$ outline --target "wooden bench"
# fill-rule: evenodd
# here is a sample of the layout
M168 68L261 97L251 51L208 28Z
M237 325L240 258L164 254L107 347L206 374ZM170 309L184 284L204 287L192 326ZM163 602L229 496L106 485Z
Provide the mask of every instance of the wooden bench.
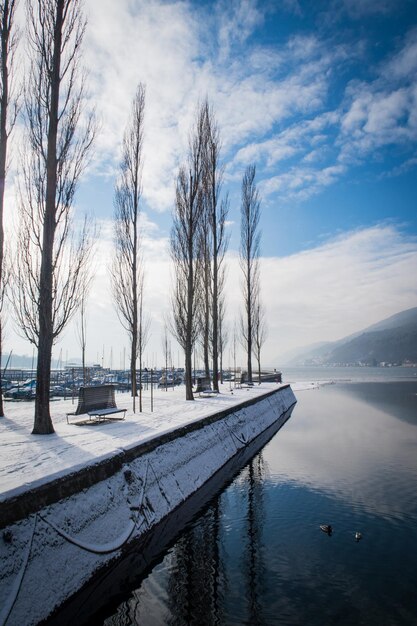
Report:
M195 393L197 393L201 396L202 395L217 395L218 391L212 389L211 384L210 378L206 377L198 377L197 380L197 384L196 388Z
M121 409L116 406L115 397L115 388L112 384L88 387L79 387L78 404L76 410L66 415L68 425L69 423L69 416L75 416L85 414L89 416L88 420L72 422L79 425L89 423L94 423L114 419L125 419L126 409ZM113 416L118 413L123 413L123 417L114 418Z
M235 375L235 386L238 388L242 388L242 386L246 386L249 387L253 386L253 383L249 383L247 380L247 372L243 371L244 372L237 372Z

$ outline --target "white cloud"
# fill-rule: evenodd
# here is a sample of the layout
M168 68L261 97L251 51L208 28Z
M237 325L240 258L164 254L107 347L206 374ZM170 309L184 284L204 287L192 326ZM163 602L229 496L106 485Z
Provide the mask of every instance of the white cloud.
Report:
M329 53L323 42L313 37L293 38L283 50L271 52L271 61L276 55L278 67L291 67L291 72L285 80L291 85L292 80L301 85L303 73L290 63L305 58L306 62L302 64L309 77L307 83L311 91L304 91L312 99L309 110L303 110L303 98L298 103L298 107L285 109L285 98L280 101L284 108L277 117L284 120L288 114L291 125L265 138L262 126L259 134L253 133L250 141L238 150L228 171L238 170L240 166L256 160L262 179L263 195L278 194L287 200L304 200L335 183L353 167L366 162L378 162L383 166L383 159L391 146L401 147L409 169L414 162L409 155L417 140L417 29L409 31L401 48L377 67L374 81L352 81L347 85L342 103L335 110L324 110L327 103L327 90L338 63L347 59L345 47L341 46ZM321 74L321 98L316 101L313 94L316 83L316 72ZM377 10L376 4L368 3L367 11ZM395 172L400 173L404 170L397 165ZM290 51L294 53L290 62L287 55ZM290 89L288 103L292 102Z
M383 74L389 79L406 79L416 74L417 70L417 29L412 29L405 39L404 45L386 66L383 70Z
M339 140L341 147L339 159L345 163L355 163L368 157L374 158L379 156L379 151L391 145L413 146L417 138L417 30L412 30L408 35L402 48L379 68L378 76L372 82L353 82L346 88L346 109L342 119Z
M346 173L349 167L379 154L386 146L399 145L407 150L417 137L417 29L412 30L405 36L401 48L379 67L373 81L350 82L341 105L330 103L329 95L342 67L345 77L350 63L364 51L359 37L354 47L347 47L342 41L331 45L315 33L291 36L278 45L261 45L253 35L277 8L272 4L248 0L218 1L207 5L182 1L146 0L139 1L86 0L87 26L83 60L89 71L90 99L101 121L101 131L95 144L90 172L112 180L117 172L121 142L137 83L142 80L147 86L145 122L143 184L144 198L149 209L165 211L171 208L174 200L174 183L178 165L185 155L189 130L198 101L208 95L214 106L221 131L229 181L240 179L243 166L256 159L260 176L265 179L264 191L294 199L294 188L299 199L311 196ZM378 1L345 0L343 10L354 16L390 10L394 7L392 0ZM300 4L295 0L286 0L280 9L300 13Z
M304 165L296 166L292 167L283 174L262 180L259 184L259 188L264 198L276 192L277 192L289 199L293 199L304 200L320 192L326 187L335 183L346 170L344 165L338 164L336 165L325 166L320 169L316 167L308 167ZM307 163L310 160L306 159Z
M223 61L227 60L234 44L242 45L255 28L263 22L263 15L253 0L233 0L231 1L222 1L217 3L216 12L219 21L218 34L219 61Z
M89 0L87 4L89 17L84 58L90 72L90 95L102 120L102 129L95 146L94 170L105 176L115 176L122 136L138 80L147 85L145 120L143 185L144 197L149 208L165 211L173 205L175 173L185 154L189 130L198 101L207 95L213 103L221 130L224 150L229 160L238 149L252 140L252 150L266 155L267 166L272 167L281 157L295 155L298 148L292 148L285 137L272 140L271 144L262 139L259 149L256 144L283 120L316 113L323 106L330 83L329 72L336 60L347 56L342 46L330 50L313 35L293 37L279 47L273 48L247 43L248 38L264 19L265 8L261 4L248 0L214 4L213 10L181 2L166 3L158 0L133 5L126 0L115 4L109 0L99 3ZM240 152L232 169L241 170L240 164L249 159L250 150ZM314 119L309 122L311 134L315 123Z
M404 236L392 225L380 225L374 227L347 233L318 247L283 258L271 257L261 259L261 288L267 314L268 337L264 350L264 363L280 367L280 357L290 350L320 341L335 340L360 330L397 312L417 305L417 290L415 279L417 268L417 241ZM119 366L121 356L128 343L127 337L118 320L112 301L107 268L111 252L111 222L102 222L99 246L95 256L97 270L89 301L87 344L87 357L93 361L105 351L105 364L109 365L111 349L113 354L113 365ZM168 240L144 236L145 284L145 309L152 319L151 336L145 352L148 360L162 355L161 345L164 317L170 311L171 269ZM241 274L237 253L228 253L227 258L227 271L226 320L231 334L234 321L238 321L241 308ZM80 354L73 325L64 334L54 350L56 357L61 350L71 358ZM30 353L31 348L21 340L15 337L8 327L5 350L13 349L14 353ZM225 362L228 366L230 358L230 346L226 349ZM175 345L175 362L181 353ZM243 362L242 350L239 346L239 359Z

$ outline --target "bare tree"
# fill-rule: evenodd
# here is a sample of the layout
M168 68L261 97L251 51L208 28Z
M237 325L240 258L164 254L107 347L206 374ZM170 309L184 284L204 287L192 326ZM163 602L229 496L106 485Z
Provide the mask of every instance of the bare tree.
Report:
M88 273L92 242L87 219L79 237L74 234L71 209L78 181L82 173L95 133L94 115L85 115L83 109L85 77L79 71L81 49L86 23L81 12L81 0L28 0L27 14L30 67L25 87L25 105L27 136L27 149L23 162L23 186L21 190L18 256L14 281L17 288L16 310L17 318L24 334L38 348L34 434L48 434L54 432L49 408L52 345L78 307Z
M258 293L257 303L256 301L255 307L253 329L254 330L253 337L253 353L257 361L258 369L258 383L261 384L261 351L267 335L267 330L265 314L265 310Z
M259 225L260 215L260 201L255 182L256 167L250 164L246 169L242 182L241 223L240 263L243 274L243 289L244 311L240 319L242 344L247 354L247 368L248 382L252 384L252 354L253 346L255 310L259 292L259 261L260 239Z
M176 190L176 198L174 210L170 250L175 272L175 281L172 298L173 321L172 330L179 344L184 351L185 361L185 374L186 400L193 400L192 383L192 353L199 329L199 308L201 304L200 292L202 267L201 240L200 232L203 212L202 189L202 177L204 161L204 110L200 107L198 111L196 122L189 141L189 152L187 165L180 168L177 179Z
M3 348L3 328L4 324L3 315L7 271L4 266L5 256L4 231L4 203L5 183L7 164L7 155L8 139L15 122L17 113L17 99L13 98L10 75L13 69L16 48L18 41L18 32L15 27L14 20L17 0L5 0L0 3L0 80L0 362ZM2 389L2 381L0 376L0 417L4 416Z
M143 132L145 101L145 86L139 83L132 105L131 117L125 132L123 142L123 149L119 180L116 187L115 196L114 231L115 255L111 273L114 296L119 317L130 338L130 367L133 402L133 411L135 411L135 399L137 395L137 362L139 345L140 305L142 301L143 281L143 266L141 254L140 215L140 200L142 192L142 162Z
M201 110L204 116L204 163L203 174L204 202L207 218L209 235L205 235L209 249L210 266L211 270L205 280L210 279L210 301L206 304L211 306L211 348L213 367L213 388L218 392L219 364L219 334L218 330L219 322L219 301L223 284L222 275L222 266L229 239L225 230L225 226L229 208L228 198L220 199L224 169L220 162L220 155L221 145L219 129L212 109L206 99Z

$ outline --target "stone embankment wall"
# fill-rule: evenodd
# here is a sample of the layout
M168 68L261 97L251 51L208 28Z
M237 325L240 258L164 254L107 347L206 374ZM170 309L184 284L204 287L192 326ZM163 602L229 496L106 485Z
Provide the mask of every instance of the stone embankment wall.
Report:
M85 585L98 570L121 556L130 545L171 513L202 486L235 455L279 419L285 421L285 413L296 401L291 387L283 386L253 401L244 403L227 412L211 416L146 444L118 452L106 467L91 468L81 476L73 475L57 485L44 486L37 499L32 494L9 505L10 525L3 527L0 543L0 626L36 624ZM30 508L21 520L25 506Z

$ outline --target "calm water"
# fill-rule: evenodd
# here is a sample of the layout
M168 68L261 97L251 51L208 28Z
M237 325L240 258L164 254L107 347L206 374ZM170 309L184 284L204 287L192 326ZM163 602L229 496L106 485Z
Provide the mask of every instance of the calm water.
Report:
M298 402L289 421L222 491L200 510L163 553L144 567L139 553L132 555L129 564L130 574L118 597L88 620L90 624L155 626L195 624L304 625L396 625L417 623L417 380L390 380L387 373L384 382L358 382L361 377L351 376L352 382L340 382L313 390L296 392ZM334 531L329 537L318 529L322 523L331 523ZM131 577L136 558L139 575ZM364 535L359 542L355 541L355 530Z

